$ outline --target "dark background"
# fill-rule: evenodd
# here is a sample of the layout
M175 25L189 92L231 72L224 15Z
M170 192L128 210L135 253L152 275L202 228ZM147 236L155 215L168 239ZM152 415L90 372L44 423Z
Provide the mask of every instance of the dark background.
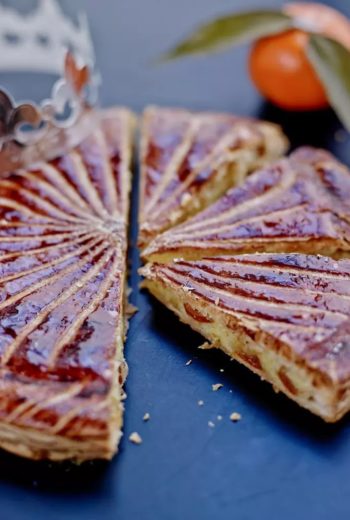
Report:
M0 520L48 519L53 520L198 520L266 520L348 520L350 516L350 422L346 419L337 425L327 425L274 392L270 387L220 353L196 350L202 340L179 323L173 316L145 295L137 292L137 251L131 251L133 300L140 310L131 323L126 349L130 372L126 387L127 394L124 435L118 456L110 463L88 463L79 467L69 464L60 465L28 462L4 453L0 453ZM282 123L294 146L301 144L312 144L328 148L350 164L349 140L330 110L314 114L287 114L264 104L250 83L245 70L247 48L230 50L211 57L190 59L160 67L152 66L154 59L199 22L234 9L281 6L281 1L235 0L66 0L61 3L69 13L85 5L89 15L103 79L101 98L103 105L124 104L140 112L147 103L182 106L197 109L217 109L262 117ZM24 83L11 77L12 85L30 96L38 94L38 84L33 81ZM128 441L129 434L136 430L143 437L143 445L135 446ZM350 2L340 1L323 2L340 8L350 16ZM234 425L228 418L233 410L242 413L242 420ZM16 4L25 9L36 2L7 0L8 5ZM211 384L220 382L225 386L217 392L211 391ZM135 238L136 209L134 205L132 242ZM145 412L151 413L151 421L143 423L142 418ZM197 400L204 400L204 406L198 407ZM214 429L208 426L209 419L215 423ZM185 366L187 359L193 359L191 366Z

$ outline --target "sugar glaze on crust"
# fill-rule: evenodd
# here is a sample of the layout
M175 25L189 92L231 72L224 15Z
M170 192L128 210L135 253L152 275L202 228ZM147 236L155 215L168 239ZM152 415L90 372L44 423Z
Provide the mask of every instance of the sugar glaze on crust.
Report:
M77 149L53 162L40 164L34 170L11 173L0 179L0 446L14 453L35 459L48 458L53 460L109 458L116 452L122 424L122 385L127 371L122 351L125 332L125 280L130 181L130 168L133 117L127 110L115 108L102 113L99 128Z
M326 151L309 148L301 148L292 154L289 158L283 159L249 176L243 185L232 189L219 200L208 208L182 224L158 236L143 252L144 258L153 261L167 261L177 257L190 259L201 258L205 256L259 252L296 252L310 254L320 254L335 257L348 257L350 249L350 171Z
M139 244L142 248L159 233L177 224L212 203L231 187L242 182L247 174L259 166L280 156L287 150L287 141L279 127L272 124L226 114L204 112L196 113L185 110L155 107L149 107L144 112L141 131L141 180L139 220L140 224Z
M148 264L141 271L145 279L144 286L180 318L210 341L214 347L218 347L259 375L296 402L329 422L338 421L350 408L350 260L336 261L327 257L298 254L256 254L248 255L208 258L194 261L176 260L167 264Z

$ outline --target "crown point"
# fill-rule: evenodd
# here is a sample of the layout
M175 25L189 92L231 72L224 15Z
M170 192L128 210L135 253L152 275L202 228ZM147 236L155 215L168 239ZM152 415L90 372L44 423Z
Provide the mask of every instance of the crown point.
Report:
M86 63L93 66L94 62L94 51L88 21L85 13L78 13L78 24L74 23L69 17L65 15L57 0L40 0L36 9L30 13L23 16L15 9L11 7L6 7L0 3L0 36L1 56L0 71L28 71L61 74L65 50L70 49Z
M78 15L78 25L65 16L57 0L39 0L37 9L24 17L14 9L0 4L0 44L2 53L0 63L0 71L53 73L60 75L52 89L50 98L38 104L31 102L24 104L17 104L5 90L0 89L0 173L29 165L34 162L50 159L64 153L67 149L77 145L91 130L97 116L93 108L97 101L98 77L94 69L94 51L86 15ZM13 35L13 39L6 39L7 34Z

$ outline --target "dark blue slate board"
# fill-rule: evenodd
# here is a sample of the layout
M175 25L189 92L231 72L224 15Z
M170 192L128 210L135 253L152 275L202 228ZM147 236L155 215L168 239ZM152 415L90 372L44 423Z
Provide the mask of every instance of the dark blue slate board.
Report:
M256 520L346 520L350 518L350 423L346 419L336 426L326 425L273 391L245 369L231 362L221 353L195 350L201 340L158 304L137 290L137 251L131 249L133 299L139 310L131 324L126 350L130 371L126 387L127 393L124 436L118 457L111 464L93 463L79 467L28 462L6 454L0 453L0 519L103 520ZM196 109L217 109L264 117L283 124L293 145L310 144L327 147L350 165L349 138L335 135L340 126L330 111L314 114L286 114L263 103L249 82L245 70L246 48L226 52L214 57L188 60L157 68L152 65L154 58L199 21L233 8L260 7L265 3L258 0L89 0L66 0L62 3L68 11L85 4L89 14L96 42L99 63L103 74L102 101L105 106L117 103L126 104L139 112L146 103L185 106ZM128 435L136 429L145 440L141 446L130 445ZM350 16L350 4L339 0L324 2L341 8ZM232 411L239 411L244 419L234 425L228 418ZM136 234L136 192L134 194L132 245ZM221 382L224 386L219 392L212 392L211 384ZM142 417L147 410L152 420L143 424ZM27 84L27 91L36 92L36 83ZM279 6L281 1L269 1L269 6ZM30 2L18 0L19 5L26 7ZM208 427L209 419L217 425L213 428ZM189 366L184 365L190 357L194 362ZM204 400L204 406L198 407L197 400Z

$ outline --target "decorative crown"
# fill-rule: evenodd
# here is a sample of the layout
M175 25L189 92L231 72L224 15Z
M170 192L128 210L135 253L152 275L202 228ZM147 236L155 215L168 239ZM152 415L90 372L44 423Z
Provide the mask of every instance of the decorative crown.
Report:
M80 13L78 25L65 16L55 0L40 0L37 9L29 15L23 16L15 10L0 5L0 71L11 71L47 73L60 75L59 79L54 83L50 98L44 100L39 104L33 102L17 103L5 89L0 88L0 173L8 171L43 160L50 159L77 145L90 131L97 117L93 108L96 103L99 78L94 68L94 50L86 16Z

